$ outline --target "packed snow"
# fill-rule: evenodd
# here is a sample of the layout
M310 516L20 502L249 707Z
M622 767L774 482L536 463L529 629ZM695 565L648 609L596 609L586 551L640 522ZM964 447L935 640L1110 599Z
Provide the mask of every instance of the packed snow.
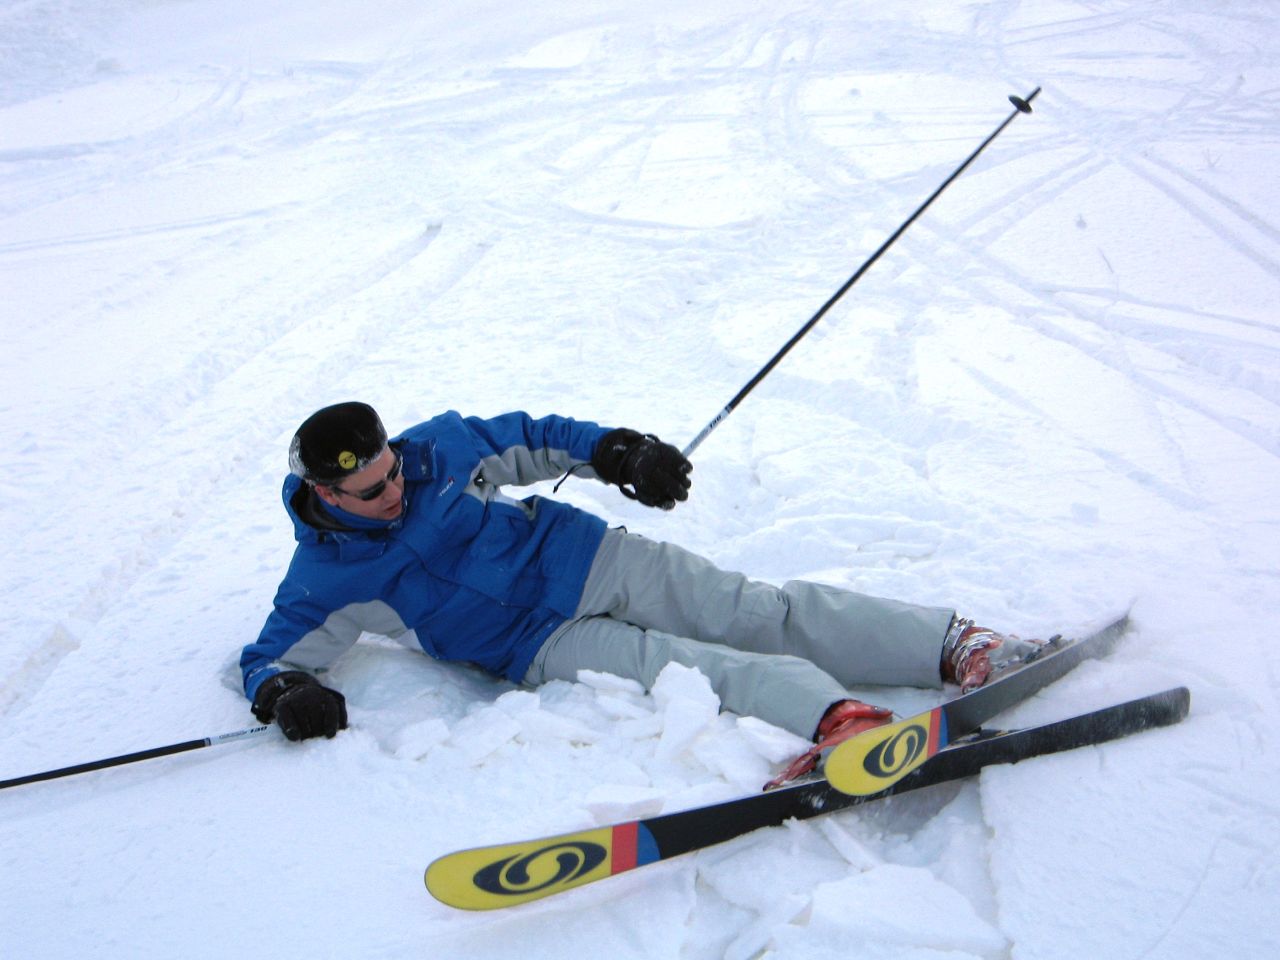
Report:
M695 454L694 498L671 513L642 509L601 484L570 480L556 495L650 537L673 540L763 580L804 578L922 603L952 605L983 623L1033 636L1073 629L1131 606L1135 627L1112 657L1087 664L1001 720L1036 723L1186 683L1194 706L1182 725L1006 768L859 809L778 827L522 907L472 915L436 903L421 882L427 862L454 849L552 834L749 794L804 744L756 719L724 715L700 674L670 669L652 692L603 674L529 691L367 636L330 676L347 697L352 727L333 740L290 745L278 734L0 793L0 954L17 958L769 958L1271 958L1280 952L1276 610L1280 607L1280 24L1274 2L1063 0L988 2L488 0L466 3L204 0L13 0L0 6L0 276L5 296L0 397L3 641L0 645L0 779L253 726L233 662L260 628L293 546L279 494L292 429L316 407L356 397L375 404L393 432L443 411L559 413L688 441L1008 114L1008 95L1044 90ZM854 692L907 714L937 701L935 692L872 688Z

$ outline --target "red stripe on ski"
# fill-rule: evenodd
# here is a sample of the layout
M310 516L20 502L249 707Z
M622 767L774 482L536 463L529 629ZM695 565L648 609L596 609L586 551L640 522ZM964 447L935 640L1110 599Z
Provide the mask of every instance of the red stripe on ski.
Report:
M944 728L946 724L945 717L941 708L935 708L932 712L931 721L929 725L929 732L926 756L933 757L945 744Z
M612 843L611 873L615 874L636 868L637 862L637 844L638 822L620 824L613 826Z

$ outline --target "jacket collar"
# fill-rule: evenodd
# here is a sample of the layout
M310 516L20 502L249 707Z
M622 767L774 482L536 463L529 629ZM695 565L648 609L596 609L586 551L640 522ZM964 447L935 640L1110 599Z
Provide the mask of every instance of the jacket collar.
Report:
M290 474L284 481L282 496L286 510L294 524L295 540L319 542L329 538L339 542L366 538L370 535L395 529L402 525L408 507L407 496L401 514L395 520L387 521L365 518L325 503L315 492L311 486L295 475Z

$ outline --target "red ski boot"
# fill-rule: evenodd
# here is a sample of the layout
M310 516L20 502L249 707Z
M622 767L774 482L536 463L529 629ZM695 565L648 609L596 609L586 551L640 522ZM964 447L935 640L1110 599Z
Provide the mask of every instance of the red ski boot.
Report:
M1000 634L988 628L975 625L972 620L955 617L952 622L943 645L941 668L943 680L959 684L962 695L982 686L991 679L1035 659L1045 648L1048 642L1040 640L1025 640L1013 635Z
M774 788L814 770L823 752L861 733L889 722L892 718L892 710L870 705L854 699L848 699L836 702L828 709L818 727L815 737L815 745L791 763L783 773L768 782L764 789Z

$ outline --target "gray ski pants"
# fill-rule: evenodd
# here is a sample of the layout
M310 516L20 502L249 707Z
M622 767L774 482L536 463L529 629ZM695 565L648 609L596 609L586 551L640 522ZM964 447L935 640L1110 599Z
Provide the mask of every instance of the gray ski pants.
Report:
M557 679L575 681L579 670L586 669L634 679L649 689L669 661L701 670L727 710L762 719L809 739L832 703L848 697L847 686L878 685L941 686L939 667L942 645L954 610L916 606L803 581L791 581L780 588L716 568L710 561L679 547L611 528L607 533L591 567L575 617L558 628L539 650L524 679L533 686Z

